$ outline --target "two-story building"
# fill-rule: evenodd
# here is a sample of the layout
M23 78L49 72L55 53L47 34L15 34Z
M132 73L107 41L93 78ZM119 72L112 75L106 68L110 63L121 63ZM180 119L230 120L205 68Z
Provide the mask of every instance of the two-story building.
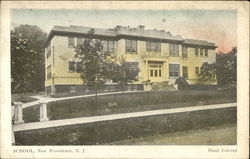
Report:
M149 80L152 82L160 82L167 81L172 85L178 77L185 77L190 84L207 84L199 79L198 75L201 67L204 62L212 63L216 61L215 44L203 40L189 39L185 39L180 36L175 36L170 33L163 30L147 30L141 25L136 28L133 28L118 26L112 29L108 29L92 28L79 26L54 26L47 37L45 52L46 74L45 87L48 94L60 93L61 92L80 91L84 90L83 82L79 73L76 72L77 66L77 62L73 58L75 54L74 50L74 46L83 43L85 39L93 38L102 40L104 46L103 51L111 53L117 57L123 56L127 62L139 67L140 71L138 75L138 81L133 84L141 85ZM94 29L94 34L91 35L87 33L92 29Z

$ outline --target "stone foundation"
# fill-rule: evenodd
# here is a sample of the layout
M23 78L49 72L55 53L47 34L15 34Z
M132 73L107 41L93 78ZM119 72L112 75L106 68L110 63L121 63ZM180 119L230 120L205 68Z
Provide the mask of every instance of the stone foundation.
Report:
M88 94L95 93L95 91L93 90L89 90L87 86L85 85L54 85L54 93L52 93L52 86L47 86L45 89L47 95L51 95L66 94L75 94L73 93L80 94ZM128 85L124 87L124 90L121 85L115 84L107 84L98 90L99 94L101 92L108 92L123 91L121 90L127 91L144 90L143 85L144 84L128 84Z

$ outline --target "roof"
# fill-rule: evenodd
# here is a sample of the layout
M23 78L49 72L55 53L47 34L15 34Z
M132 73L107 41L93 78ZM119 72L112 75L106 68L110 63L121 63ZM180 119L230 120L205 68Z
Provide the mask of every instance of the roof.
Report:
M197 45L208 46L212 46L216 47L215 44L215 43L210 42L203 40L189 39L185 39L184 44Z
M113 29L109 29L93 28L89 27L79 26L69 25L71 26L54 26L50 32L48 36L45 44L47 45L47 44L54 34L62 33L65 34L78 34L87 35L91 29L95 30L93 35L98 36L102 36L114 38L117 38L125 36L127 37L144 38L158 39L163 40L167 40L181 42L185 44L200 45L211 46L215 46L215 43L211 43L203 40L187 39L182 38L180 35L175 36L170 33L163 30L155 30L157 29L152 30L148 30L140 28L133 28L118 26Z

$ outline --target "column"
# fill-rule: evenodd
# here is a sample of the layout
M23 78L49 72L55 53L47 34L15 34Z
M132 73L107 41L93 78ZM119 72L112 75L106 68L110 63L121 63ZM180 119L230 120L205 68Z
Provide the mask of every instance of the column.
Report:
M45 101L40 101L41 105L40 103L40 121L48 121L49 120L47 116L47 103L49 102Z
M15 107L14 110L14 123L17 124L24 123L22 109L22 103L20 102L14 102Z

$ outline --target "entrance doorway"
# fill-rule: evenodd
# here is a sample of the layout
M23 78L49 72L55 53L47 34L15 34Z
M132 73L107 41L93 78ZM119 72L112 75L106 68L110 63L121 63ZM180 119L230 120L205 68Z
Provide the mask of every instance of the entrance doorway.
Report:
M159 82L163 81L163 74L162 76L163 70L162 72L163 68L163 63L161 62L149 62L148 65L148 76L150 80L150 81L155 82Z

